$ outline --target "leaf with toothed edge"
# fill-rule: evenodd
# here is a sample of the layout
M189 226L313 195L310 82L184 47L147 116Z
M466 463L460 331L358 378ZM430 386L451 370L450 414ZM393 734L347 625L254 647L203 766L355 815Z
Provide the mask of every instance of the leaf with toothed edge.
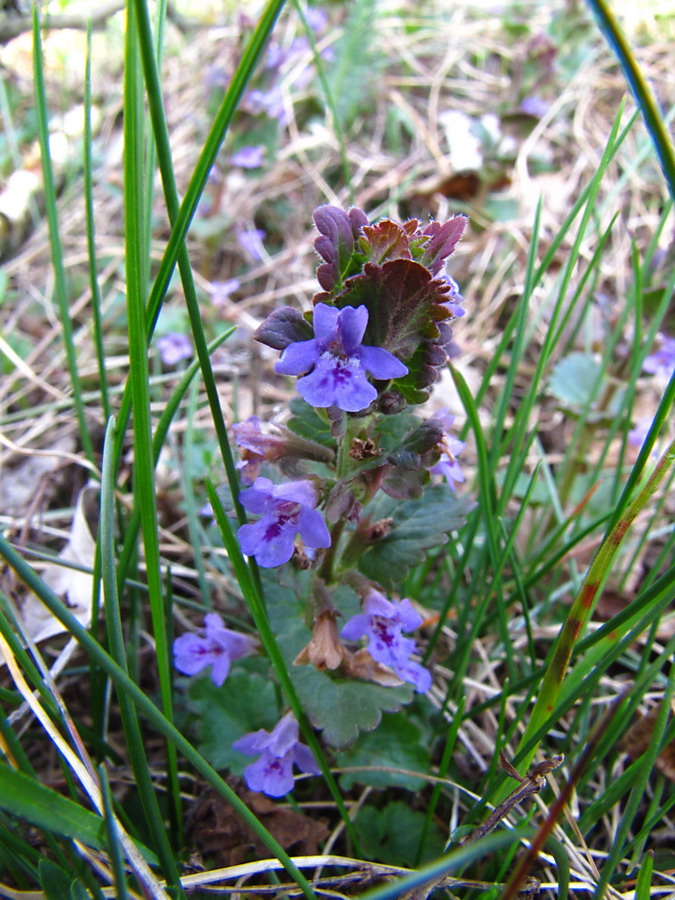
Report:
M411 701L414 695L413 687L408 684L397 687L387 687L364 681L349 679L327 672L321 672L309 665L293 666L292 662L300 651L310 640L311 632L305 621L305 612L311 589L311 573L303 572L293 575L287 571L282 574L287 583L280 583L278 573L263 575L263 585L270 621L302 705L312 725L322 731L322 740L334 747L342 749L351 745L361 732L369 732L376 728L384 712L396 712ZM350 589L343 586L334 591L333 599L342 616L342 623L360 610L357 595Z
M370 508L372 521L393 518L393 525L386 535L360 557L358 567L363 574L379 583L386 589L394 589L401 584L409 568L423 561L428 551L447 542L447 532L459 529L464 523L468 514L476 505L472 499L454 494L445 483L429 487L421 499L401 502L391 497L383 495L378 496Z

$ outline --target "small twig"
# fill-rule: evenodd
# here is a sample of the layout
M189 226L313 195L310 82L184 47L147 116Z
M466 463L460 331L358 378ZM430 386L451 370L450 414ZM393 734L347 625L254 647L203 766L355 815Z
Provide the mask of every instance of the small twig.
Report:
M463 846L479 839L490 833L509 813L517 804L532 794L539 793L545 783L547 775L562 764L564 756L555 756L541 762L532 767L523 778L501 752L500 757L500 762L505 771L512 777L521 783L518 787L490 813L486 820L466 837L459 842L459 846ZM401 896L400 900L427 900L432 891L441 886L447 876L443 875L416 887ZM470 884L468 882L458 881L454 886Z
M490 833L511 810L524 799L532 794L539 793L544 785L547 775L562 764L564 756L555 756L541 762L532 767L524 777L520 776L501 751L500 760L503 769L513 778L521 782L519 786L503 801L493 810L484 822L459 843L462 845L466 845Z
M50 30L61 29L69 29L86 30L90 21L93 28L103 27L109 18L124 8L124 0L111 0L85 13L67 13L59 15L53 15L45 14L40 23L42 28ZM32 27L32 16L28 15L5 16L0 19L0 44L6 43L23 33L31 31Z

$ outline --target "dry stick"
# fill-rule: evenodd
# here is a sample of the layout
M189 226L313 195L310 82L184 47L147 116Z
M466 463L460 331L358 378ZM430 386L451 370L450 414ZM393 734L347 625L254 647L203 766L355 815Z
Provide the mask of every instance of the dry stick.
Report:
M537 764L529 770L525 777L522 777L501 752L500 757L500 763L507 773L513 778L522 783L490 813L486 820L465 838L460 841L460 845L468 844L490 833L511 810L524 799L532 794L539 793L545 784L546 776L562 764L564 757L560 755L554 756Z
M546 819L531 842L527 851L521 859L508 884L500 900L511 900L517 892L561 814L564 806L582 775L601 738L606 731L621 705L628 695L626 691L616 699L596 726L591 735L569 779L565 784L559 795L550 806Z
M492 811L485 821L465 838L459 842L460 847L473 842L489 834L511 811L515 806L527 797L541 791L548 774L562 764L564 756L555 756L538 763L529 770L526 776L522 777L508 761L502 752L500 756L500 763L509 775L522 783ZM444 874L414 888L408 892L402 894L400 900L426 900L433 890L440 886L448 876ZM454 886L468 884L471 882L457 881Z

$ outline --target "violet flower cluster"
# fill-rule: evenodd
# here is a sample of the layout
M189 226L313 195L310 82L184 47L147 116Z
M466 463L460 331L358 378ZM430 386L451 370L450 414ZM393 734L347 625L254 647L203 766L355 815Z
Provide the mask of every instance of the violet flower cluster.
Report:
M280 353L273 370L280 376L292 379L299 396L291 402L291 417L282 423L263 423L256 415L232 427L239 454L240 504L251 518L236 531L241 551L266 570L282 566L305 573L307 617L313 624L311 638L293 664L314 667L327 676L391 686L411 685L418 694L428 691L433 680L413 636L423 625L423 616L401 592L407 570L433 546L444 543L461 518L447 512L454 508L453 492L465 477L458 459L466 445L453 435L454 417L445 410L420 416L416 410L428 400L433 386L457 351L452 324L464 315L464 297L445 267L467 224L460 214L443 223L397 222L388 219L371 224L363 210L320 206L314 212L320 290L306 314L289 307L276 308L259 327L255 339ZM293 766L306 773L319 773L311 750L298 741L298 722L288 712L272 731L253 731L234 742L233 749L257 758L243 770L248 787L275 796L282 796L294 788ZM232 662L253 651L253 639L226 629L216 614L208 614L204 636L184 635L175 642L175 668L192 675L210 666L212 681L223 684ZM348 616L339 608L346 588L361 611ZM437 505L433 516L419 516L428 494ZM399 505L407 517L397 521Z

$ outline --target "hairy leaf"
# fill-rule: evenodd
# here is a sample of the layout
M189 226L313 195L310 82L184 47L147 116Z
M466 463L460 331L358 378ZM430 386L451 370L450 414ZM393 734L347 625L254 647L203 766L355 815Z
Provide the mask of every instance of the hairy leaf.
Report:
M284 350L289 344L313 338L313 330L311 326L303 317L299 311L291 307L284 306L276 309L263 321L254 334L254 339L276 350Z
M338 307L365 305L369 312L369 320L363 343L385 348L405 362L410 358L424 338L437 338L440 334L435 322L447 317L448 313L441 305L446 299L447 285L433 278L427 269L410 259L394 259L379 266L367 262L362 273L349 279L345 286L345 290L336 297Z
M371 521L392 518L393 523L387 534L360 557L359 568L364 575L378 582L386 589L400 589L408 569L423 561L427 551L447 542L447 533L461 527L474 504L470 498L457 496L444 484L429 487L420 500L412 500L402 503L391 497L381 495L373 502Z
M335 448L336 444L331 432L330 424L326 423L308 403L301 398L297 397L290 401L289 406L293 416L287 423L289 429L299 436L331 448Z

